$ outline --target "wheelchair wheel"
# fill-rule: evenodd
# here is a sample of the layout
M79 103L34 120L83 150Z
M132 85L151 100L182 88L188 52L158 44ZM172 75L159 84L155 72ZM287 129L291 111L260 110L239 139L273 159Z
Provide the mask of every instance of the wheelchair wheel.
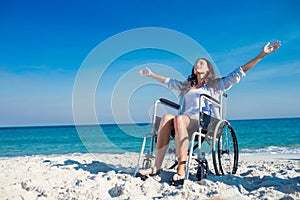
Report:
M142 165L144 169L146 169L151 168L152 164L152 162L150 158L145 158Z
M236 136L234 130L228 121L222 120L217 125L214 134L213 140L212 153L213 163L216 175L218 175L235 174L237 170L238 164L238 144Z
M209 173L208 163L206 159L204 160L197 160L198 162L198 167L197 171L196 176L198 180L199 181L205 178L206 178Z
M205 175L205 171L203 170L205 170L203 165L199 165L198 167L196 176L198 180L199 181L205 178L206 178Z

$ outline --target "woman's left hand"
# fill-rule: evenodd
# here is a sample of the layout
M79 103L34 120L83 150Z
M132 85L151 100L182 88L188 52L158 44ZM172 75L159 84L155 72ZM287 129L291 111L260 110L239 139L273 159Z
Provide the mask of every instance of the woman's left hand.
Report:
M266 45L265 45L263 49L263 53L267 55L275 51L281 46L281 42L277 40L277 41L272 44L271 45L269 41Z

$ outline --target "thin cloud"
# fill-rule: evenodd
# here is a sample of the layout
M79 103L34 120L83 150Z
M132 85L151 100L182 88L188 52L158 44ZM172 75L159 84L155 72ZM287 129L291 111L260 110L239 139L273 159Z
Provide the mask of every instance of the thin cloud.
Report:
M211 54L214 60L222 75L223 76L227 75L227 73L230 73L233 69L242 65L249 61L252 57L256 56L265 44L265 42L260 42L255 44L243 46L237 48L222 52L215 52Z
M251 72L251 76L247 77L247 81L256 81L270 79L281 77L281 78L285 77L291 77L299 74L300 72L299 65L300 67L300 61L294 61L296 62L288 63L275 63L265 64L264 69L262 70L257 71L253 71Z

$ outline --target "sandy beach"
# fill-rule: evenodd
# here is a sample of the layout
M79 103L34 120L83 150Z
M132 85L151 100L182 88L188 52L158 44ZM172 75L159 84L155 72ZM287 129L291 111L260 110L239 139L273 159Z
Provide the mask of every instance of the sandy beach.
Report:
M286 155L282 154L268 155L241 155L237 174L233 175L219 176L210 175L201 181L193 180L193 176L182 186L175 187L168 184L168 180L172 177L174 170L165 170L160 175L149 178L145 181L133 176L134 171L138 157L138 155L133 153L127 153L123 154L81 154L59 155L44 156L44 155L0 159L0 199L56 199L157 199L257 199L279 199L283 200L300 199L300 154L292 154Z

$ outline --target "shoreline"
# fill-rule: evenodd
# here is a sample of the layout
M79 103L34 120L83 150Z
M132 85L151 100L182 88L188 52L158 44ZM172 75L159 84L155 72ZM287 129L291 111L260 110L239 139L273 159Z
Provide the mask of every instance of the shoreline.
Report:
M298 160L300 163L300 153L288 153L290 154L285 153L279 154L281 153L275 154L270 154L264 153L258 154L258 153L256 154L240 154L240 158L241 158L246 161L252 161L253 159L258 160L267 160L271 161L282 160Z
M57 154L40 154L26 155L6 156L0 156L0 160L4 160L16 158L29 157L43 156L47 157L66 156L70 156L89 155L102 155L100 154L109 155L117 155L130 154L134 155L135 154L139 154L139 152L135 152L125 151L123 152L114 152L108 153L110 152L100 153L80 152L69 153ZM299 159L300 161L300 153L296 152L297 153L291 152L293 153L268 153L262 152L264 153L239 153L239 157L241 158L241 157L245 159L250 159L251 161L251 157L256 157L257 155L258 159L260 156L267 156L266 158L270 160L271 159ZM211 158L211 154L210 154L205 155L209 158L210 156Z
M0 181L0 199L117 199L180 199L184 198L193 199L207 199L211 198L230 199L300 199L300 154L272 154L240 155L239 167L237 173L233 175L220 176L210 175L205 179L198 181L193 179L193 176L182 186L175 187L168 184L168 180L176 172L173 170L164 170L160 175L149 178L145 181L133 176L134 171L137 163L138 157L138 153L126 153L122 154L73 154L51 155L41 155L18 157L14 157L7 159L0 159L0 166L1 170ZM210 165L212 164L210 158L208 158Z

